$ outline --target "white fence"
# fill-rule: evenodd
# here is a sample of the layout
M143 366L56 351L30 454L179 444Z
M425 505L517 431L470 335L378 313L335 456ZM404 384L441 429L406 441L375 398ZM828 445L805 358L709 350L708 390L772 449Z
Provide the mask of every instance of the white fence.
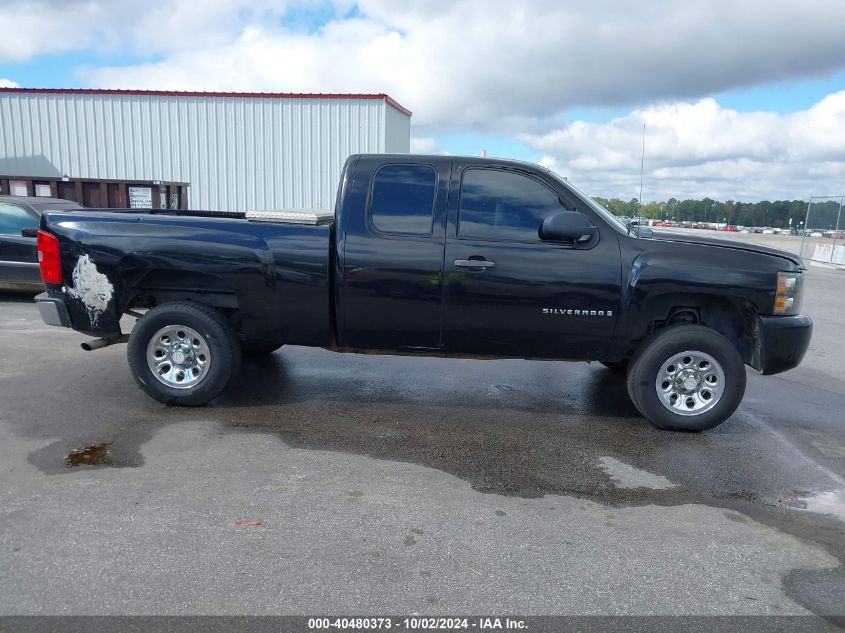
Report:
M800 255L812 265L845 269L845 243L843 239L845 232L841 227L843 202L845 202L845 196L811 196L804 222L798 225L803 229Z
M816 243L810 263L812 265L845 269L845 245L832 243Z

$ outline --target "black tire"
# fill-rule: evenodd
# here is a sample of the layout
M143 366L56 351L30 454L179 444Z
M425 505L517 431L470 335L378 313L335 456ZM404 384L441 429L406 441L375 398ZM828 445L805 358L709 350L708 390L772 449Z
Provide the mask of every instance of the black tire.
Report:
M627 370L629 365L629 359L625 359L621 361L600 361L601 364L608 369L613 372L620 373L624 374Z
M660 429L700 432L718 426L732 415L742 400L746 385L746 375L743 360L731 342L718 332L700 325L680 325L661 330L644 341L631 360L627 375L627 389L632 401L641 414ZM724 376L722 394L709 409L702 409L701 413L685 415L676 412L665 405L658 394L656 381L664 366L674 356L688 351L702 352L716 361ZM667 385L667 398L673 389ZM683 404L685 396L681 396L679 400ZM692 407L695 399L690 399Z
M158 401L169 405L194 406L206 404L225 390L239 369L241 358L241 348L237 337L232 327L220 312L203 305L189 302L174 302L163 304L151 309L138 320L130 335L127 352L130 369L136 381L143 391ZM194 386L179 388L170 387L163 383L151 369L147 361L147 350L151 340L161 329L169 326L190 328L201 336L210 356L207 371Z
M260 342L254 341L241 341L241 349L244 356L259 357L269 355L281 348L285 344L281 343Z

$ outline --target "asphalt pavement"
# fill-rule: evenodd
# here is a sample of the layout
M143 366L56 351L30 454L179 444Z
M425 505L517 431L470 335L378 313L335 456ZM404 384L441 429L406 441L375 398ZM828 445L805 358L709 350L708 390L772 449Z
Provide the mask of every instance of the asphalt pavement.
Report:
M289 346L260 361L246 361L234 388L205 408L168 408L137 390L126 365L124 345L84 353L79 333L43 325L29 297L0 295L0 614L584 614L644 614L821 615L820 625L845 619L845 302L845 271L809 269L804 309L817 323L812 346L801 368L766 378L750 370L747 398L730 421L702 435L659 431L637 415L618 376L595 363L458 360L339 354Z

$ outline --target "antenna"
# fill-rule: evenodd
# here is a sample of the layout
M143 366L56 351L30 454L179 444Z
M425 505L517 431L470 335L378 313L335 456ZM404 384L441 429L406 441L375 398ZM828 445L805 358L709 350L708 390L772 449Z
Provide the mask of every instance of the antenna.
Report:
M640 187L638 207L641 208L642 206L642 200L643 178L644 159L645 141L645 135L646 125L644 122L643 126L642 143L641 166L640 183Z

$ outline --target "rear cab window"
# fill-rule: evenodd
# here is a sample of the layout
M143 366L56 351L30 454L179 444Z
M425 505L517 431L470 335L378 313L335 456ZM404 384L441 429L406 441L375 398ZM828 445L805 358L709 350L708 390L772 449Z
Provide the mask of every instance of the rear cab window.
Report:
M523 174L507 170L484 168L469 168L462 175L458 220L458 238L497 241L540 242L539 230L544 218L559 212L569 210L554 191L541 182Z
M369 216L371 224L378 232L393 235L415 236L426 237L432 235L435 197L437 185L437 174L433 167L420 164L387 164L378 169L373 179Z

